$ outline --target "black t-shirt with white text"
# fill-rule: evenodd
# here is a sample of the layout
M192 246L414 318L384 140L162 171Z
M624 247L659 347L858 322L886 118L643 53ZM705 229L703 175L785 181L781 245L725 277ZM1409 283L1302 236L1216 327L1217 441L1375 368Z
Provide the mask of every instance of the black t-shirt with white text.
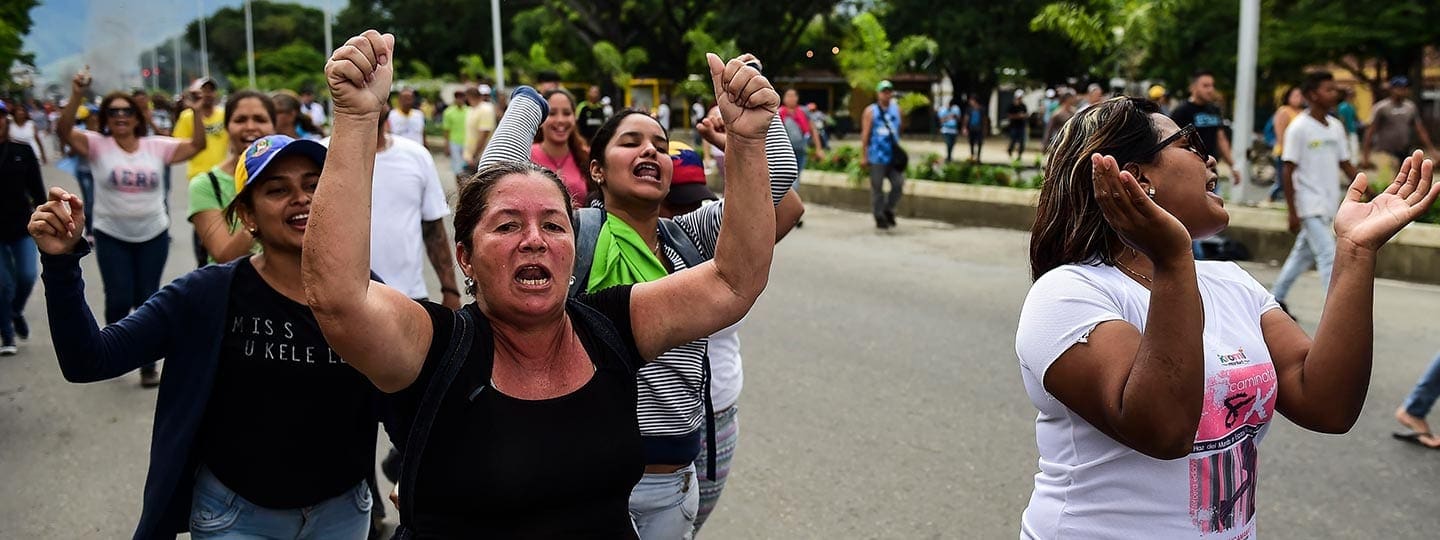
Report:
M378 392L363 375L346 363L328 346L309 307L289 299L270 287L246 258L237 263L229 295L216 378L198 440L199 458L223 484L254 504L269 508L288 509L310 506L340 494L367 478L374 465Z
M1193 124L1208 153L1219 160L1218 134L1223 125L1223 120L1220 109L1215 104L1197 105L1189 100L1176 107L1171 113L1170 117L1180 129Z

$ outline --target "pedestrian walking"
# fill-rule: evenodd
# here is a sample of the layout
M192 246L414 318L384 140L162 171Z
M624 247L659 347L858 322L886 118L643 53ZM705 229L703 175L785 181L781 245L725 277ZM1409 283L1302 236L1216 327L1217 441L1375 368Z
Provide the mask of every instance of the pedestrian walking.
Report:
M953 158L953 148L959 135L962 113L957 100L952 99L948 107L941 107L937 114L941 126L940 130L946 147L945 162L950 163Z
M205 258L197 261L197 266L216 263L223 264L254 253L259 247L256 238L236 221L226 218L225 213L235 198L237 191L235 175L244 151L261 138L276 134L276 126L273 120L278 116L273 100L264 94L249 90L233 92L226 100L224 122L230 147L229 157L209 170L188 180L188 216Z
M1076 113L1075 108L1076 96L1067 90L1063 92L1059 95L1059 106L1052 115L1046 127L1044 138L1044 147L1046 152L1049 152L1053 145L1055 137L1063 127Z
M610 115L606 110L606 105L602 104L601 90L599 86L592 85L587 89L586 100L577 107L578 128L583 140L588 143Z
M830 150L828 124L832 121L827 113L823 110L819 108L818 103L811 102L807 105L807 109L811 123L814 129L820 134L821 148L825 150Z
M871 190L872 212L877 228L884 230L896 227L895 210L902 197L906 171L905 166L908 160L899 144L899 135L902 129L901 110L894 97L894 86L889 80L883 80L876 85L877 102L865 108L862 118L861 147L861 167L868 170ZM888 178L890 185L888 196L884 191L884 183Z
M1007 110L1009 145L1007 145L1007 156L1014 160L1022 160L1026 142L1028 127L1028 108L1023 101L1024 95L1024 90L1015 90L1012 102Z
M397 99L397 107L389 111L388 126L392 136L408 139L419 144L424 148L424 131L426 116L422 111L416 108L416 95L414 90L410 88L404 88L399 91Z
M813 146L818 159L824 159L824 153L819 134L804 108L800 107L798 92L792 88L785 90L778 114L785 128L788 139L800 170L805 170L808 154L807 146ZM795 187L798 187L798 179Z
M217 164L225 160L229 148L224 121L224 111L217 106L217 82L207 77L194 80L190 86L185 97L186 102L199 101L195 107L182 110L178 115L172 137L183 139L189 139L195 136L195 124L193 117L198 109L202 122L203 130L199 130L207 142L205 149L190 159L187 168L186 179L209 170Z
M337 50L326 68L339 126L317 201L314 236L307 240L303 276L325 332L347 361L395 396L399 417L416 418L403 449L406 455L399 496L402 532L420 536L637 537L626 503L645 463L636 412L636 370L663 352L732 325L749 309L766 282L775 233L772 208L764 193L765 164L760 145L733 145L730 204L724 210L739 225L718 237L715 262L667 279L613 288L566 302L575 252L569 197L562 181L544 168L524 163L533 131L543 122L547 104L532 88L518 88L496 133L517 142L501 156L491 149L475 179L462 188L455 221L461 266L476 302L457 312L432 304L418 304L386 286L359 279L367 231L372 131L393 75L392 36L369 31ZM780 101L772 86L738 58L725 65L711 54L709 63L729 132L760 141ZM600 163L602 178L661 193L662 184L650 184L671 164L656 157L666 135L652 119L647 129L621 132L624 147L595 146L612 152L613 172ZM708 309L681 320L661 315L691 308L703 301ZM740 107L740 97L727 88L757 88Z
M1393 437L1400 440L1417 444L1430 449L1440 450L1440 438L1434 434L1426 419L1440 396L1440 355L1437 355L1431 362L1410 393L1394 414L1396 419L1407 431L1393 433Z
M373 502L365 479L374 465L378 391L329 346L306 300L300 259L312 198L326 150L317 143L272 134L246 148L234 179L240 191L227 211L265 246L259 254L227 264L202 267L172 282L132 314L98 329L86 302L79 261L90 251L78 234L80 203L74 195L53 187L48 202L35 213L28 227L40 248L52 337L62 372L71 383L110 379L165 356L170 362L155 413L153 442L140 519L134 539L166 538L187 530L193 538L238 538L365 539Z
M978 98L972 95L968 99L968 109L966 113L966 122L963 130L968 139L971 157L971 161L978 163L981 159L981 154L986 136L990 129L990 123L983 104Z
M1234 165L1229 138L1226 131L1220 109L1216 104L1218 100L1213 74L1209 71L1199 70L1192 75L1189 91L1189 98L1174 109L1169 116L1176 125L1183 126L1194 125L1205 147L1211 154L1231 169L1233 183L1237 185L1241 182L1241 172L1234 169Z
M445 137L451 172L458 181L464 175L466 162L464 157L466 133L466 119L469 108L465 92L457 89L452 96L453 102L443 110L441 121L442 131Z
M1376 253L1396 232L1428 210L1440 193L1430 161L1409 160L1390 188L1369 202L1362 201L1366 177L1357 175L1336 218L1336 231L1350 247L1336 261L1335 293L1328 296L1325 317L1312 341L1251 275L1232 262L1193 260L1189 242L1224 229L1229 219L1222 199L1209 191L1219 176L1194 127L1176 125L1148 100L1121 97L1087 109L1065 124L1046 169L1030 246L1033 285L1022 309L1015 342L1023 384L1039 415L1035 421L1040 471L1020 523L1023 538L1254 538L1256 524L1259 448L1277 412L1305 430L1343 434L1355 424L1363 407L1372 364L1373 291Z
M1418 140L1430 155L1436 155L1437 151L1422 120L1418 106L1410 99L1410 79L1402 75L1391 78L1389 82L1390 90L1389 96L1375 105L1363 139L1361 168L1370 169L1374 166L1370 158L1375 149L1395 157L1397 164L1410 155L1412 137Z
M468 170L475 170L481 155L496 127L498 119L498 114L494 104L491 100L492 89L489 85L481 84L477 87L467 89L467 96L470 106L467 112L466 125L465 160L468 166Z
M77 108L83 100L90 82L88 73L81 72L72 81L72 95L60 119L59 134L83 159L87 159L96 178L94 198L94 247L104 286L106 325L118 322L158 290L161 275L170 247L169 218L163 188L163 172L169 165L189 160L208 147L202 116L195 116L194 109L203 106L203 101L193 96L188 98L182 118L190 122L190 140L150 135L135 101L128 93L114 92L102 98L100 113L101 132L72 130ZM141 384L149 389L159 385L159 373L153 363L141 366Z
M1331 286L1332 269L1336 255L1336 213L1342 201L1340 169L1351 179L1359 172L1351 163L1343 123L1327 113L1338 103L1338 91L1329 72L1316 72L1308 75L1300 87L1309 108L1288 124L1283 140L1286 144L1282 158L1284 165L1281 175L1287 206L1290 232L1298 236L1270 291L1280 305L1288 311L1285 301L1295 280L1313 264L1319 272L1322 292Z
M302 88L300 92L301 111L311 118L312 124L322 131L316 133L321 137L325 136L323 130L326 124L327 118L326 107L314 101L314 93L312 89L308 88Z
M6 110L11 117L9 124L8 140L29 146L33 155L37 157L41 165L47 164L49 160L46 152L44 138L40 135L44 132L38 129L36 122L31 120L30 111L22 104L12 107L7 107L0 101L0 109ZM5 142L6 138L0 138L0 143Z
M575 208L587 207L591 199L587 179L588 171L583 174L579 164L589 164L589 148L577 129L573 96L563 90L553 90L541 95L547 100L549 113L536 134L536 141L530 145L529 160L553 172L563 180L570 195Z
M319 126L315 125L311 117L303 112L303 107L298 97L291 90L278 90L268 95L274 105L275 113L273 120L275 134L282 134L295 139L302 139L318 141L323 139L322 131ZM241 150L249 144L240 145Z
M1282 101L1272 117L1273 128L1275 135L1275 142L1272 152L1277 173L1283 172L1284 168L1283 152L1285 139L1285 133L1292 121L1303 113L1305 109L1305 97L1300 87L1297 85L1287 88L1282 97ZM1274 201L1284 195L1284 182L1277 180L1269 192L1269 200Z
M17 354L17 339L28 339L31 332L23 312L36 279L37 254L35 244L26 231L31 211L46 199L40 164L28 143L11 138L12 127L8 107L0 100L0 357Z

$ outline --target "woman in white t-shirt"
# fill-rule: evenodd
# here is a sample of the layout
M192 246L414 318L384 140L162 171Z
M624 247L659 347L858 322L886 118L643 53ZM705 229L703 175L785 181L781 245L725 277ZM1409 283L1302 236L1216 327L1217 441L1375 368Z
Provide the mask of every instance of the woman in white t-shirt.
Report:
M1371 369L1373 281L1377 250L1396 232L1430 208L1440 188L1432 185L1432 163L1408 160L1393 184L1371 202L1361 202L1365 176L1356 177L1334 222L1340 248L1324 313L1313 342L1249 274L1233 263L1192 260L1189 241L1218 233L1229 223L1222 199L1210 192L1218 175L1192 126L1178 127L1148 101L1122 97L1088 108L1062 127L1046 170L1031 241L1032 286L1021 314L1016 345L1026 392L1037 409L1036 434L1040 457L1033 494L1022 518L1021 538L1254 538L1257 449L1276 411L1303 428L1326 433L1348 432L1361 412Z
M72 94L58 123L58 136L73 148L76 154L88 160L95 180L93 218L94 245L105 291L105 311L106 325L121 320L158 290L160 278L169 249L169 215L166 207L163 175L168 165L188 160L206 146L202 115L196 114L192 138L188 140L148 135L140 104L128 93L114 92L104 97L101 103L99 131L73 130L76 111L85 98L90 76L82 71L72 80ZM159 386L159 375L152 363L141 369L141 385L147 387ZM195 107L195 102L187 102L186 107Z
M44 144L41 138L35 122L31 120L27 107L22 103L17 103L17 106L13 108L12 113L14 120L10 127L9 134L9 139L16 142L30 146L42 165L48 162Z

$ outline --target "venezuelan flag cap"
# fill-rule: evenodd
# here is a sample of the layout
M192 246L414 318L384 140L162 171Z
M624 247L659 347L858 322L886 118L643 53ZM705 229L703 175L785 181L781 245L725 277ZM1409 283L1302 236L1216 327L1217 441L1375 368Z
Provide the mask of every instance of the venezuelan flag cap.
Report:
M297 153L313 160L323 167L326 156L326 148L318 142L307 140L298 140L285 135L270 135L257 140L244 150L237 164L234 177L237 194L242 191L254 180L261 177L265 168L276 159L282 156Z

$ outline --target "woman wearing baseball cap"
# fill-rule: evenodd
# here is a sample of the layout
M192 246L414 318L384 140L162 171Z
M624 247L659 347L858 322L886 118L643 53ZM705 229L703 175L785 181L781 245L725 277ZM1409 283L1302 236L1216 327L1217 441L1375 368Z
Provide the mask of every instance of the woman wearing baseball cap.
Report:
M85 299L79 260L90 251L83 237L82 201L59 188L51 188L48 201L34 213L28 227L40 250L53 342L63 374L72 382L94 382L120 376L150 361L169 359L157 404L150 465L136 539L167 538L188 530L195 539L227 536L362 539L368 534L372 501L366 481L374 464L378 391L328 346L304 295L300 259L312 200L326 152L319 143L274 134L254 141L242 154L235 171L236 196L226 212L264 247L260 253L222 265L205 266L177 279L120 321L98 329Z

